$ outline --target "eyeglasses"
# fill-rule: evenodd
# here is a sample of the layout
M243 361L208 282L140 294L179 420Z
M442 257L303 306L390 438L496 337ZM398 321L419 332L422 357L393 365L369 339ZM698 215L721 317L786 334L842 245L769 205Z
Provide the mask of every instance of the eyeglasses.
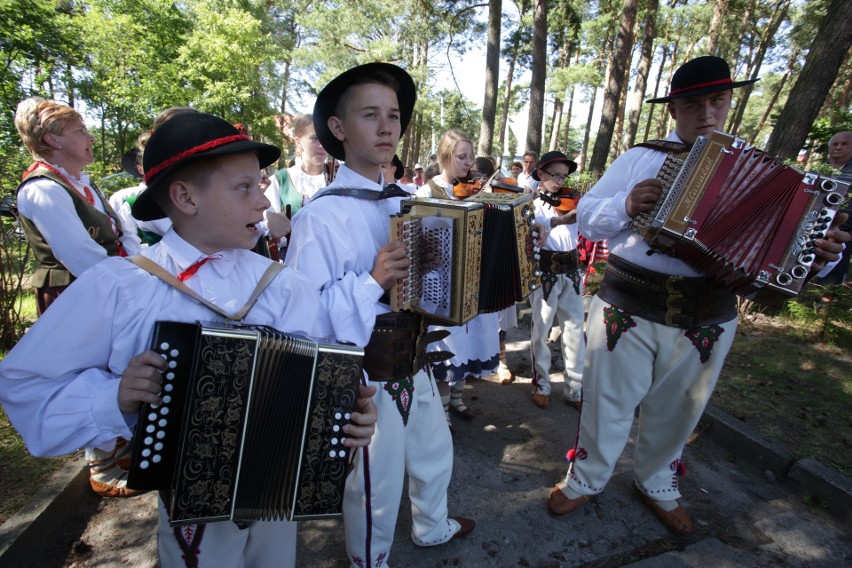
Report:
M555 180L565 181L570 173L559 174L555 174L550 172L546 170L541 170Z

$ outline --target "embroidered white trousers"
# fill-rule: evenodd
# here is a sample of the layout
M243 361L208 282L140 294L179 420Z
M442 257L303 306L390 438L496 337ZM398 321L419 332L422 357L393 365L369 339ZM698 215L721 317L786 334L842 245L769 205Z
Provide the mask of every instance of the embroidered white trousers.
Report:
M542 394L550 395L552 390L550 378L551 362L551 351L547 342L555 318L558 322L561 330L560 340L564 367L564 395L567 400L580 400L582 392L582 381L585 347L583 327L584 323L584 308L581 283L579 295L575 290L572 278L567 274L559 274L545 302L542 286L535 290L531 295L531 318L532 324L530 345L536 389Z
M640 410L634 456L634 474L637 485L648 495L657 500L672 500L680 497L676 473L680 458L688 437L696 426L711 395L735 335L737 318L702 331L715 333L711 339L688 338L686 330L655 323L634 316L627 319L612 310L605 320L605 311L612 307L595 296L590 307L587 326L587 348L585 364L583 405L574 461L568 469L567 485L579 493L589 495L602 492L628 440L636 407Z
M400 505L404 481L407 474L413 519L411 537L418 546L438 544L451 540L456 527L448 521L447 494L453 466L453 445L437 387L425 370L414 375L414 386L406 425L395 398L384 388L385 383L370 381L378 390L374 398L378 411L376 430L369 447L355 454L354 468L347 480L343 509L347 553L352 567L387 567ZM392 391L397 390L393 383L388 383Z
M178 527L181 536L175 535L175 529L169 526L167 514L162 501L158 498L159 508L158 535L158 551L161 568L183 568L194 564L186 562L185 555L196 556L199 568L251 568L265 566L292 568L296 566L297 523L287 521L273 521L253 522L243 529L228 521ZM203 525L203 533L198 531Z

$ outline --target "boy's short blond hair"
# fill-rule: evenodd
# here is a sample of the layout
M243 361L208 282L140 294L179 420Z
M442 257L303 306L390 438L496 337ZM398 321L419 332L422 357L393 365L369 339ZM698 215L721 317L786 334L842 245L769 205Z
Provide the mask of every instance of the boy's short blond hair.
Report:
M70 126L83 123L83 119L81 114L67 105L39 97L32 97L20 102L17 107L14 122L17 130L25 146L34 159L40 159L45 154L55 150L45 142L44 138L48 135L59 135Z

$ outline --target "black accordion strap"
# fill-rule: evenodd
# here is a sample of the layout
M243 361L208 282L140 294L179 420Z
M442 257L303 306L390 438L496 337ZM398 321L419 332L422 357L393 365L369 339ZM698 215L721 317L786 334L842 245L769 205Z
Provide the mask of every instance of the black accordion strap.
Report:
M410 194L395 184L388 184L382 191L354 188L333 188L323 190L312 198L314 200L318 198L333 195L345 196L372 201L377 201L393 197L411 197Z
M643 147L669 153L678 154L689 152L693 146L686 144L668 140L648 140L646 141L635 145L634 147Z
M264 289L271 283L284 266L279 263L271 263L262 276L245 305L235 314L228 314L211 302L198 294L159 265L146 257L139 255L127 257L134 264L194 299L217 314L222 316L229 321L242 321L251 309Z

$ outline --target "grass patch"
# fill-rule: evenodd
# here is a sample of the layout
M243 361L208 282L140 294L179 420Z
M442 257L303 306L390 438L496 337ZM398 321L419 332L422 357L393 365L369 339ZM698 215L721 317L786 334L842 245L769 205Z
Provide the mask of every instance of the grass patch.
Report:
M711 402L766 436L778 440L798 458L813 458L848 475L852 474L852 377L849 373L852 361L849 344L844 337L833 343L817 341L813 330L796 321L780 317L760 316L741 325L714 393Z
M31 455L10 423L4 411L0 408L0 525L4 522L13 514L22 508L35 494L52 474L61 467L66 458L36 458Z

